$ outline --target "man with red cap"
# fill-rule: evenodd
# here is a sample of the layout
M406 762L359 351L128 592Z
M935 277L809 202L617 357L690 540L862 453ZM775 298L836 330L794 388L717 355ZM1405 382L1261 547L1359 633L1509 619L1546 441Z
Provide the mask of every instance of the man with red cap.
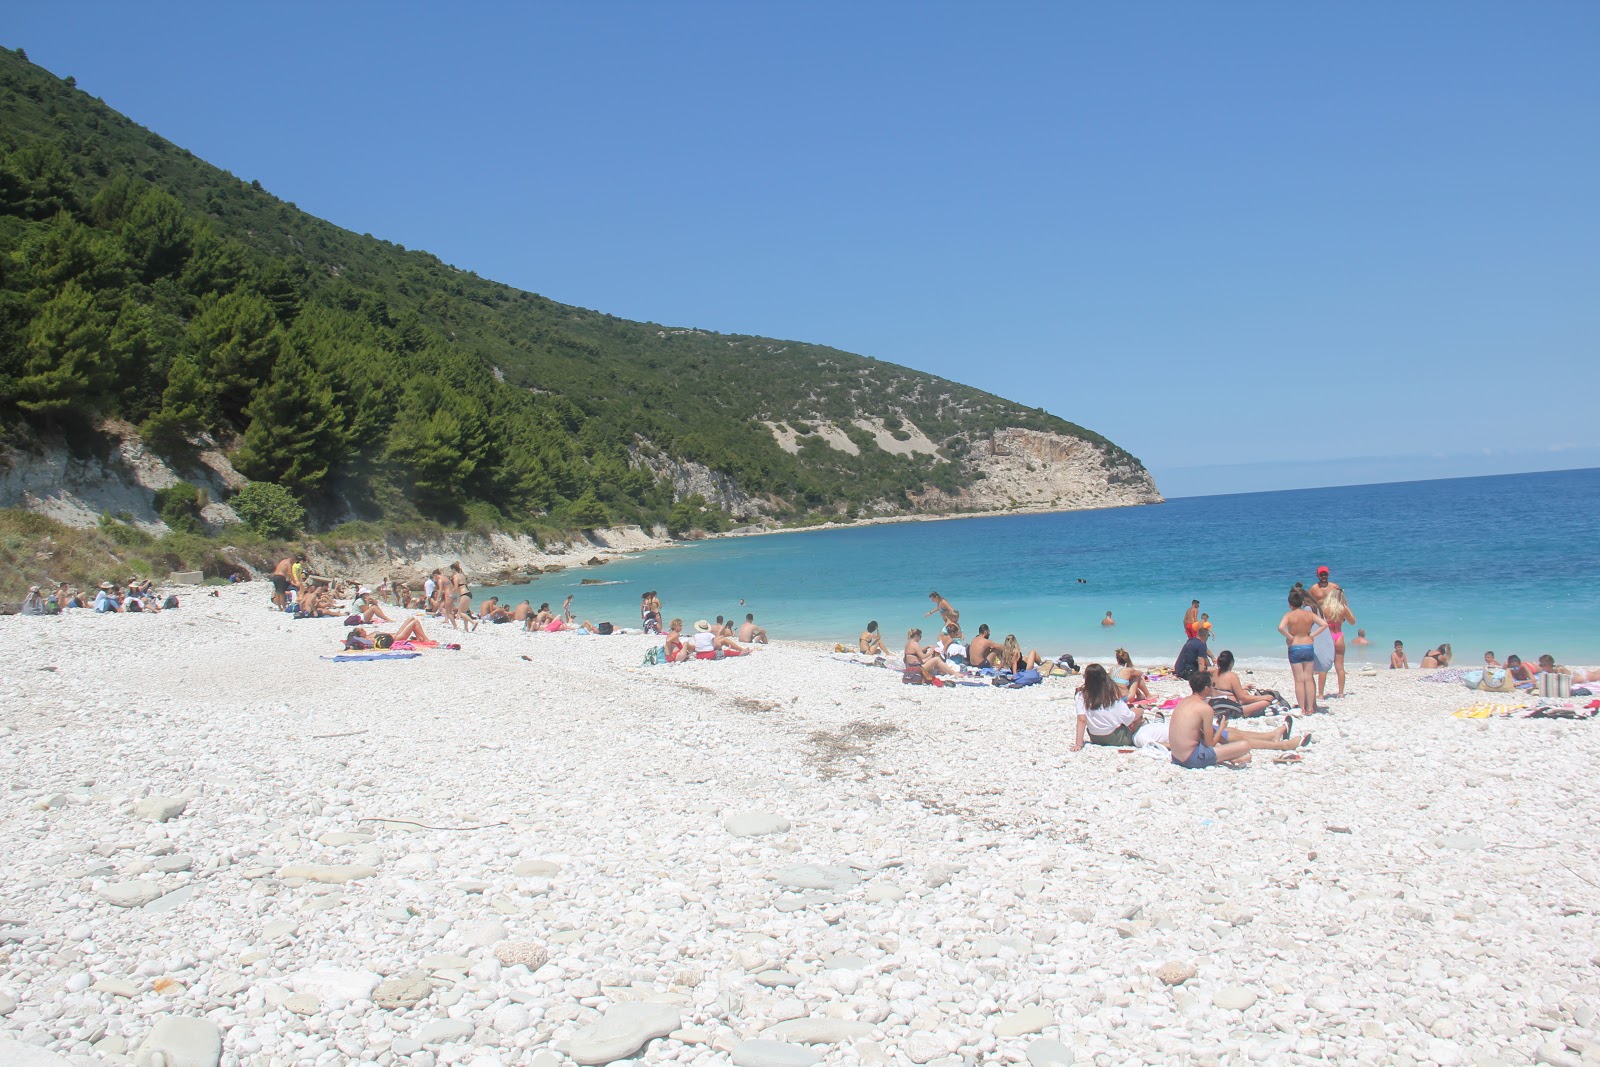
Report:
M1330 590L1343 589L1329 580L1330 570L1327 565L1322 565L1317 568L1317 581L1310 587L1306 591L1309 597L1317 604L1320 610L1324 598Z

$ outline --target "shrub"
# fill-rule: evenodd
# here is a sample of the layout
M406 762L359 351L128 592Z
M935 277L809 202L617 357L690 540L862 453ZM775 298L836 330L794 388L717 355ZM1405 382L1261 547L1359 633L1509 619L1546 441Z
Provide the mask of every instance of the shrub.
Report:
M201 512L206 502L205 490L185 481L179 481L173 485L156 491L154 495L154 506L164 523L174 531L196 534L206 532Z
M292 494L282 486L270 482L256 481L246 486L233 496L229 502L242 521L253 530L265 537L289 537L298 531L304 518L304 509Z

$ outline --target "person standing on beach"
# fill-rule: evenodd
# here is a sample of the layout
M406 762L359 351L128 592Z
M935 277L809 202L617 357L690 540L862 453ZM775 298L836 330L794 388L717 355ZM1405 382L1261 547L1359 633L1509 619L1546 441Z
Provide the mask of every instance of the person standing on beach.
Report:
M273 605L281 611L286 607L286 597L290 588L295 585L293 581L293 570L294 560L293 556L287 556L278 562L270 576L274 591L271 598Z
M1183 627L1186 638L1193 639L1199 636L1198 622L1200 601L1195 599L1185 614L1183 621Z
M1306 594L1316 606L1320 610L1326 597L1330 592L1337 591L1342 592L1342 587L1330 581L1330 568L1326 565L1322 565L1317 568L1317 581L1312 586L1305 590Z
M1303 714L1312 714L1316 709L1315 656L1313 646L1313 639L1327 628L1327 624L1314 613L1305 608L1306 596L1300 589L1293 589L1288 596L1289 610L1280 621L1278 630L1286 638L1288 657L1295 684L1297 702Z
M1346 671L1345 666L1346 645L1342 630L1345 623L1353 623L1357 620L1344 598L1342 591L1338 586L1330 586L1322 600L1322 615L1333 637L1334 645L1334 666L1338 684L1337 698L1343 698L1345 694ZM1318 693L1319 699L1325 694L1327 672L1318 672Z
M931 591L929 597L936 607L925 613L925 617L938 613L946 627L954 627L954 636L963 637L959 624L959 612L951 606L949 602L936 591Z

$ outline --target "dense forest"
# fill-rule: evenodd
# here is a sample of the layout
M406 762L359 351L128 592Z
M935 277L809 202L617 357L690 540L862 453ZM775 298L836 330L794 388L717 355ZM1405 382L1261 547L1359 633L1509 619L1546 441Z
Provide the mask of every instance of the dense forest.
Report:
M729 517L680 499L645 460L691 461L728 476L775 517L899 510L925 485L953 490L972 477L960 458L1002 426L1073 434L1105 446L1110 460L1137 468L1137 461L1089 430L968 387L875 360L815 345L630 322L493 283L422 252L347 231L298 210L261 187L203 162L27 60L20 50L0 50L0 437L14 446L87 432L111 417L137 425L149 445L179 464L205 439L222 445L242 474L287 488L321 524L349 518L486 522L512 529L536 516L555 526L590 527L619 522L668 522L676 529L725 523ZM879 417L898 436L904 419L937 443L938 455L890 453L849 420ZM861 451L856 457L826 445L804 420L839 425ZM780 448L765 422L784 422L802 435L798 453Z

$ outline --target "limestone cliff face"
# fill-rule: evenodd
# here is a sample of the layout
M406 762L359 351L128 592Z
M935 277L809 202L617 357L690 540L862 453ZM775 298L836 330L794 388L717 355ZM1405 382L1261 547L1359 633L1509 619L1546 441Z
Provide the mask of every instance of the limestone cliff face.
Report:
M124 423L108 422L101 427L102 446L83 454L55 441L35 451L0 451L0 508L18 508L42 513L70 526L94 527L102 513L127 516L140 528L157 535L169 532L152 505L155 491L186 480L208 491L212 501L201 514L215 528L239 520L231 508L219 500L247 484L220 450L210 446L199 453L199 468L180 472L145 447L134 428Z
M914 498L919 508L926 511L976 510L1072 510L1158 503L1163 500L1148 472L1132 458L1080 438L1033 430L1012 428L996 432L992 439L977 442L961 462L974 479L963 489L951 495L935 488Z
M683 500L697 494L703 497L710 506L721 509L741 521L758 519L774 509L772 501L749 494L732 478L696 462L675 459L662 453L650 453L638 448L630 452L634 466L648 470L658 478L670 478L675 500Z

